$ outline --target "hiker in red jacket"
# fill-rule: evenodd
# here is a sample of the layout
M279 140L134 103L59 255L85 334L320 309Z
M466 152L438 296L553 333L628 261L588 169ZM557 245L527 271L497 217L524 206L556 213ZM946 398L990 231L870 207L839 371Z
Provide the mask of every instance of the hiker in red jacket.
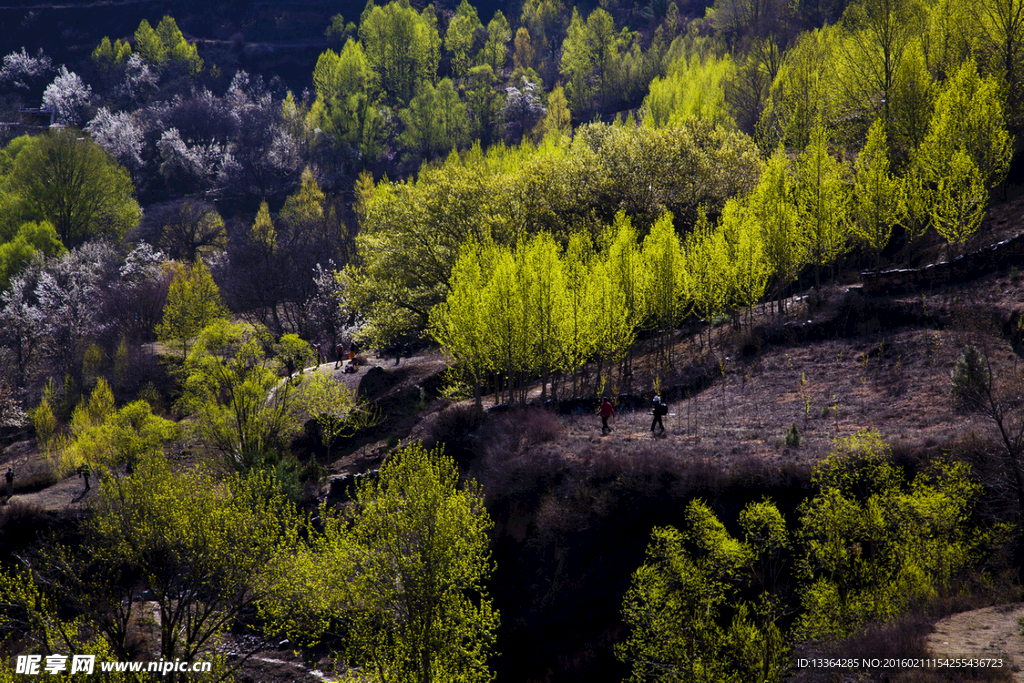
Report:
M602 435L604 435L612 430L608 423L608 419L616 414L614 407L607 397L603 397L600 406L599 410L602 420Z

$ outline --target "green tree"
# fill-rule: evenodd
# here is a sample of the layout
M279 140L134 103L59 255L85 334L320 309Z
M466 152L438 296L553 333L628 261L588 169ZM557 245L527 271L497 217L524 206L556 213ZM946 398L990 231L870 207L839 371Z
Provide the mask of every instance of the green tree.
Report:
M181 400L182 407L196 416L195 429L204 441L220 452L230 466L243 472L260 467L272 461L278 438L288 425L291 383L281 380L276 371L278 360L267 350L272 348L271 340L265 329L241 323L234 324L222 319L214 322L202 330L186 360L184 393Z
M106 477L87 526L92 565L101 569L93 579L100 583L105 574L121 571L135 579L121 584L114 595L95 595L98 603L105 597L129 611L139 609L138 595L149 590L159 609L160 654L165 660L215 657L219 637L239 616L252 609L265 593L264 575L268 566L284 549L294 545L298 523L297 516L269 477L259 473L219 481L206 469L199 467L173 472L161 455L142 459L130 477Z
M88 416L95 411L92 405L105 381L101 378L90 402L89 410L84 413L77 412L72 421L73 441L66 446L73 451L72 461L87 463L92 467L115 468L126 465L134 469L143 459L153 456L162 456L164 444L177 438L179 429L173 422L153 415L151 407L145 400L134 401L115 411L112 406L104 415Z
M587 80L594 65L594 58L587 37L587 27L575 6L562 48L562 55L559 66L559 71L567 80L565 90L572 110L580 113L589 106L591 95L591 86Z
M202 72L203 63L194 44L185 40L174 19L169 16L163 16L155 31L145 18L140 24L134 35L135 41L135 52L151 65L163 70L173 68L193 78Z
M571 116L568 103L561 85L556 85L548 95L548 102L547 113L542 125L546 134L556 131L561 134L565 134L571 131Z
M887 139L893 142L896 131L894 111L898 78L902 63L923 28L923 15L921 3L916 0L862 0L848 6L843 18L847 31L842 44L843 61L840 82L845 102L862 120L871 121L877 118L882 120Z
M337 380L327 374L315 372L302 385L300 401L304 409L317 424L321 441L331 457L331 446L340 437L348 433L352 433L370 422L370 413L358 403L355 396L345 383Z
M981 175L965 151L957 150L950 162L947 174L939 179L937 188L932 195L931 220L937 231L951 245L959 249L976 231L986 215L988 196Z
M215 320L222 319L228 314L220 298L219 291L209 271L200 260L190 266L179 268L170 285L161 323L157 327L158 339L163 342L181 342L183 360L188 356L189 342L204 328Z
M812 131L810 141L797 162L796 201L800 219L808 242L809 258L815 268L815 285L819 284L820 267L831 263L845 252L847 246L849 199L849 192L844 175L845 167L830 154L828 131L820 124Z
M489 342L486 332L486 317L488 312L484 307L483 295L487 282L482 270L483 248L474 242L468 242L460 251L459 257L453 269L449 286L450 292L443 302L438 304L431 310L429 324L430 335L472 380L476 405L482 408L481 383L491 364Z
M787 52L771 86L770 97L758 126L768 145L782 142L802 149L809 144L812 131L819 122L834 126L838 118L842 99L837 85L841 35L838 27L832 26L805 32L798 37L795 45Z
M771 618L751 618L751 607L739 600L739 588L755 579L756 569L790 544L779 510L769 502L749 504L740 514L747 541L733 538L704 501L694 500L686 508L687 531L683 532L671 527L653 529L646 562L633 575L631 585L623 600L623 617L632 629L628 640L615 648L620 659L632 665L631 682L652 681L677 681L681 683L761 681L772 683L783 680L787 656L778 627ZM731 623L727 622L729 609L732 613Z
M968 520L981 489L966 464L940 460L908 482L892 463L890 451L875 432L862 432L841 441L834 452L816 467L811 479L818 492L800 506L800 536L807 550L798 567L803 588L800 596L803 610L796 627L800 638L844 637L866 621L890 619L915 601L933 596L970 563L982 536Z
M6 291L12 279L39 254L48 257L58 256L65 251L52 225L44 221L38 223L28 222L21 225L13 239L0 244L0 292Z
M964 149L980 174L987 189L1003 181L1013 154L1013 138L1008 132L996 80L979 76L974 61L968 61L946 82L937 98L927 134L916 154L917 160L929 182L936 183L951 172L950 166L957 150Z
M340 55L329 49L320 55L313 73L313 81L317 96L327 101L333 98L345 97L357 93L365 93L372 85L374 74L360 42L350 38L345 44Z
M1020 0L986 0L976 6L981 18L981 44L1002 84L1007 113L1019 112L1021 102L1024 97L1021 86L1024 57L1024 2Z
M382 7L369 4L362 14L359 31L359 35L367 59L383 92L393 102L400 104L408 103L414 95L417 83L422 80L433 82L436 77L438 38L435 20L431 11L424 10L423 14L418 13L406 3L393 1Z
M645 299L648 303L651 322L659 332L659 354L662 362L672 361L668 354L672 333L685 315L685 295L688 290L681 246L673 224L673 216L666 212L655 224L643 242L642 257L647 273Z
M521 27L517 29L514 41L515 50L513 56L513 61L515 69L532 69L535 64L535 53L529 31L526 27Z
M731 58L727 55L720 59L711 54L703 58L698 54L689 59L684 56L670 66L665 78L655 78L650 85L650 92L644 100L641 112L645 125L661 126L678 124L692 117L698 117L715 124L735 125L726 103L726 85L736 76L736 68Z
M799 220L795 197L796 187L784 149L779 147L769 160L756 187L749 196L748 205L751 215L760 227L765 255L775 279L775 295L780 296L796 277L801 269L807 262L807 237ZM784 297L779 304L784 309Z
M449 57L453 78L463 78L475 60L476 55L473 51L475 35L478 29L483 29L476 11L466 0L462 0L455 15L450 21L445 35L444 45Z
M400 117L406 128L401 137L406 147L423 159L429 159L457 148L465 143L468 126L466 107L462 102L450 79L444 79L435 87L426 82L422 83L416 96L411 101L408 109L403 109L400 113Z
M730 305L747 307L748 312L748 322L752 317L751 308L761 300L767 288L772 272L764 252L765 246L762 240L759 226L742 200L734 199L726 203L723 209L719 228L724 237L728 262L731 266L727 279L730 284L730 292L725 296Z
M880 258L880 253L887 245L894 226L903 220L906 212L901 181L890 173L888 146L884 122L880 119L874 123L869 131L867 141L856 161L854 171L854 185L851 230L876 254L876 268Z
M532 237L525 247L520 246L516 258L523 273L526 304L533 312L533 321L528 334L531 365L530 370L541 377L541 402L546 402L548 381L559 364L559 343L563 335L562 328L566 310L566 291L565 273L558 246L549 234L541 233Z
M499 9L487 26L487 37L481 55L484 63L489 64L496 73L500 73L505 66L508 55L507 45L511 37L511 31L507 19Z
M452 680L483 683L493 678L487 666L499 620L484 585L493 568L488 547L491 525L479 486L471 482L459 488L456 463L439 451L429 452L420 445L411 445L393 454L381 468L379 477L358 484L351 513L343 516L323 510L324 532L314 535L307 549L277 568L278 597L265 605L266 613L304 642L315 640L334 624L344 629L344 662L360 668L360 675L375 682L404 681L419 683Z
M119 238L139 220L140 209L133 197L134 188L127 172L94 142L72 129L64 129L33 138L18 154L8 181L11 190L38 220L45 220L54 226L64 246L72 248L95 236L106 235Z

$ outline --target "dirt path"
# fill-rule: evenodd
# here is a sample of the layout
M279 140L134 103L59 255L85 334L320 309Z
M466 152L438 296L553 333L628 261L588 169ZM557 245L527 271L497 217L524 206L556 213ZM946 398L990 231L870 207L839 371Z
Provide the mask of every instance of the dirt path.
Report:
M36 506L48 511L56 511L81 508L97 492L98 488L95 476L91 481L92 486L87 495L84 491L84 482L76 476L72 476L44 489L30 493L17 493L11 498L10 503L20 503L25 505Z
M956 614L940 620L927 640L928 649L936 659L976 659L987 658L1004 659L1004 665L1013 670L1013 681L1024 683L1024 636L1019 622L1024 616L1024 603L1010 603Z

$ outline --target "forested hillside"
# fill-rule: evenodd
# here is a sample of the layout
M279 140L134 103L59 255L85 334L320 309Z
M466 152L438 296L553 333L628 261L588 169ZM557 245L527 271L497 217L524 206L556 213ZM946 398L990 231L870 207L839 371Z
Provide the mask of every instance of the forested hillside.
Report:
M7 471L0 512L0 682L33 679L32 665L56 679L80 680L71 658L198 664L165 672L177 680L604 681L964 680L962 670L918 670L904 662L939 657L924 638L943 615L1019 599L1024 563L1024 420L1020 409L1022 176L1018 149L1024 109L1024 0L611 0L575 5L559 0L370 3L84 3L0 7L0 472ZM969 666L971 680L1007 680L1023 664L1009 651L998 666ZM166 680L167 674L102 671L105 680ZM890 659L812 671L800 661Z

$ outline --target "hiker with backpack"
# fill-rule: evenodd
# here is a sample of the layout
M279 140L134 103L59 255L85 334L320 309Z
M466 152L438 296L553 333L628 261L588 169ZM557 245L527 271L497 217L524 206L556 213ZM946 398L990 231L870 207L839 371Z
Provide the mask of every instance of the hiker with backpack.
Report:
M656 425L660 428L662 434L666 431L662 420L663 416L667 415L668 411L667 405L656 395L653 400L653 418L650 431L654 433Z

